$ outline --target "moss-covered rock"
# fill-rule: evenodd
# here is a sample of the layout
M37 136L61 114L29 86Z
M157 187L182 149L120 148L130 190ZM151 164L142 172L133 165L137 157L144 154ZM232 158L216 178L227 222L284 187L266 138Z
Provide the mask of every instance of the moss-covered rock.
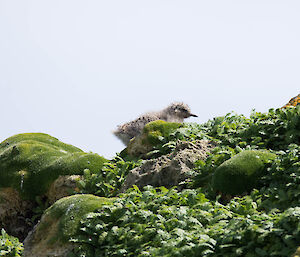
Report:
M84 169L88 169L92 171L100 170L103 164L106 160L102 157L93 153L86 153L74 146L63 143L57 139L46 134L38 133L27 133L13 136L7 139L0 144L0 188L5 187L11 187L19 191L22 197L28 199L34 199L35 196L42 195L46 192L53 181L60 175L65 175L82 174Z
M167 122L166 122L162 120L158 120L149 123L145 125L141 134L132 140L130 142L125 152L130 156L137 157L143 157L143 155L151 151L154 147L163 142L165 138L169 137L171 133L172 133L177 129L181 127L182 125L181 123Z
M273 159L275 159L276 155L267 151L251 150L245 150L226 161L218 167L213 175L212 182L213 188L217 191L219 191L224 194L236 195L244 193L249 191L259 184L258 182L266 163L267 162Z
M74 244L69 242L69 241L78 231L80 227L80 221L85 215L98 209L105 204L110 204L114 199L103 198L92 195L83 195L75 195L63 198L59 200L49 208L47 209L42 217L40 222L24 241L24 257L28 256L32 257L55 256L66 256L74 248Z
M153 145L155 145L161 142L161 138L164 137L168 137L175 130L182 126L182 123L166 122L162 120L157 120L146 124L143 130L143 134L146 136L145 139L145 143L149 143Z

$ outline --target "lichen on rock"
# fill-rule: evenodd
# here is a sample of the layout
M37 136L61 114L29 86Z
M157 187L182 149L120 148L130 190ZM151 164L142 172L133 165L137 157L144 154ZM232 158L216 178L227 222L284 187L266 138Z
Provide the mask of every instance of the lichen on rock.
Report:
M267 162L276 158L276 155L268 151L260 150L245 150L226 161L218 167L213 175L212 180L212 185L215 190L220 192L223 194L236 195L241 194L247 192L257 186L260 178L264 169L266 162Z
M290 99L290 101L281 108L294 107L300 104L300 94L298 94L298 95Z

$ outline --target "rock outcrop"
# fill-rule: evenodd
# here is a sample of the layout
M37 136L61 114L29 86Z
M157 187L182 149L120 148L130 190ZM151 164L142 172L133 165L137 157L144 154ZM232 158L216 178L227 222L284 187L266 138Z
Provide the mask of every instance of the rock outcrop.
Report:
M148 185L157 186L163 186L168 187L177 186L181 182L189 178L194 167L194 163L198 160L205 160L208 154L214 146L210 141L204 140L197 140L193 142L179 141L174 149L170 154L164 155L158 158L147 160L140 166L134 169L128 174L121 191L124 191L134 185L141 187Z
M30 201L21 199L19 192L12 188L0 188L0 227L5 229L10 235L17 237L21 240L24 240L25 237L29 232L32 228L33 224L31 220L32 215L32 211L34 204Z
M62 197L72 194L72 191L76 190L76 181L86 168L95 172L101 169L106 159L96 154L84 152L78 148L64 143L53 137L46 134L38 133L27 133L13 136L0 143L0 228L4 228L8 234L15 236L23 240L33 226L32 217L37 214L32 211L37 206L36 199L37 197L49 202L51 204Z

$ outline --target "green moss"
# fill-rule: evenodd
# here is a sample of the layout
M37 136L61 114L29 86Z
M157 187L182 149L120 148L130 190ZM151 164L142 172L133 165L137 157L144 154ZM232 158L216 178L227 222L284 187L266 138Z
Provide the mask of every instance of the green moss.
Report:
M271 153L267 151L249 150L245 150L226 161L217 168L213 176L212 183L214 189L223 193L224 194L238 195L248 191L252 189L259 184L258 182L267 161L275 159L276 155Z
M180 123L167 122L160 120L156 120L158 121L154 121L147 124L146 125L143 130L143 133L147 135L145 139L153 145L155 145L161 142L162 140L160 139L168 137L174 131L182 126L182 124Z
M48 244L52 245L56 243L63 243L68 241L71 237L75 235L78 230L80 226L80 220L87 214L91 212L95 211L105 204L109 204L114 200L111 198L107 198L99 197L92 195L74 195L72 196L63 198L54 203L51 207L46 210L38 227L36 233L35 238L45 238L45 235L48 236Z
M53 148L62 149L68 152L81 152L83 151L78 148L68 144L66 144L58 140L58 139L43 133L25 133L21 134L15 135L5 140L1 143L0 144L0 149L2 149L15 144L26 141L31 141L43 143L49 145L51 145Z
M88 169L92 171L96 171L101 169L106 159L96 154L84 152L78 148L61 142L57 139L46 134L38 133L28 133L14 136L7 139L0 144L0 187L12 187L18 190L23 197L29 199L34 199L35 196L44 194L48 190L49 186L59 175L78 174L82 174L84 169Z

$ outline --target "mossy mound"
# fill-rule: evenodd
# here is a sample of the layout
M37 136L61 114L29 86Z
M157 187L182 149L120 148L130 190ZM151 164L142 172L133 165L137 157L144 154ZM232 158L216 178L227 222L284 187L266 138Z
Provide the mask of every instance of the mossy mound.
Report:
M49 208L45 212L40 225L36 232L37 234L44 235L44 232L50 228L50 225L57 224L57 230L51 239L51 243L64 242L68 241L77 231L80 225L80 221L84 215L88 213L96 210L104 204L112 203L112 198L108 198L98 197L93 195L85 194L72 195L74 196L65 197L61 199L56 202Z
M54 203L51 207L46 210L38 226L34 229L33 233L28 236L24 242L24 247L25 249L24 256L65 256L64 254L74 248L74 244L71 244L69 241L78 231L80 227L80 220L89 213L95 211L105 204L109 204L113 201L112 197L111 199L99 197L92 195L74 195L72 196L63 198Z
M167 137L173 132L177 129L181 127L182 125L181 123L167 122L166 122L162 120L157 120L146 124L143 130L143 134L146 135L144 144L145 143L149 143L153 145L155 145L161 142L163 138Z
M44 194L48 189L51 183L60 175L65 175L82 174L84 169L88 169L92 171L96 171L101 169L106 159L94 153L86 153L74 146L63 143L57 139L46 134L38 133L26 133L13 136L7 139L0 144L0 187L11 187L19 191L22 197L33 200L35 196Z
M251 150L245 150L226 161L218 167L213 175L212 183L214 190L219 191L224 194L236 195L244 193L249 191L259 184L258 182L266 163L270 160L275 159L276 155L271 153L267 151Z
M145 125L141 134L132 140L130 142L128 146L121 154L124 156L128 155L134 157L144 158L146 154L152 150L159 145L161 145L168 142L168 139L173 132L178 128L182 127L182 123L166 122L162 120L158 120L149 123Z

